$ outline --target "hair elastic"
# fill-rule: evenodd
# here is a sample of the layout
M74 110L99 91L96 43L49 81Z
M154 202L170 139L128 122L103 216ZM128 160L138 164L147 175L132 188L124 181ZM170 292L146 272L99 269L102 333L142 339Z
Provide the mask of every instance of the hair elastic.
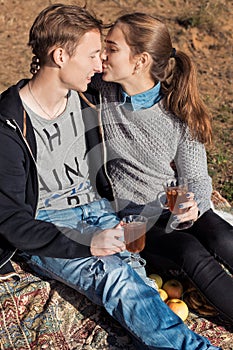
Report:
M174 58L176 55L176 50L173 46L170 56L170 58Z

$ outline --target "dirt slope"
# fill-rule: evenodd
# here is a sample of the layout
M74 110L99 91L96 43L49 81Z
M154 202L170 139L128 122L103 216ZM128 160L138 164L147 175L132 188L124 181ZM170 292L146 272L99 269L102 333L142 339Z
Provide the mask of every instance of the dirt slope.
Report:
M194 60L198 68L199 83L203 97L213 115L214 137L214 144L208 150L209 171L213 179L214 187L233 204L233 166L232 162L233 150L232 136L233 132L233 91L232 86L233 68L233 0L227 0L174 0L87 0L87 8L92 11L105 22L110 22L123 13L137 10L153 14L165 21L169 28L172 35L174 46L190 54ZM46 6L59 1L46 0L0 0L0 92L23 77L30 77L29 68L31 57L30 51L27 47L28 31L36 15ZM70 1L62 0L63 4L73 3L84 6L85 1Z

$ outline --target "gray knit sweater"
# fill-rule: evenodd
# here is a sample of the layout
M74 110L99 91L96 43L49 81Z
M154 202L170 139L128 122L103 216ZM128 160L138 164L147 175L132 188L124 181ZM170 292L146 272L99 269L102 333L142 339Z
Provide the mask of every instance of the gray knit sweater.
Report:
M120 105L119 100L119 85L110 83L100 82L96 86L101 91L102 97L102 128L104 133L106 157L108 161L107 171L113 187L114 195L121 210L129 200L137 205L146 205L149 216L161 213L161 209L157 199L158 193L163 190L162 184L166 178L174 176L174 171L171 166L171 163L174 159L178 174L189 179L189 188L194 194L200 211L200 215L210 208L210 201L212 189L211 180L208 174L206 152L203 144L195 140L192 140L187 126L175 116L167 113L159 103L148 109L137 111L131 111Z

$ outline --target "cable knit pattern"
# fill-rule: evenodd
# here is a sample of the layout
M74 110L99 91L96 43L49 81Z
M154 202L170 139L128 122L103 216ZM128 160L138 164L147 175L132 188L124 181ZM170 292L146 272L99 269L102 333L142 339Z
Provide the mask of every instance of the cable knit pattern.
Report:
M187 125L174 116L164 111L160 103L155 105L149 109L137 111L130 111L123 107L117 102L111 102L119 100L119 84L107 83L99 81L97 86L102 95L102 118L104 137L106 145L108 164L108 173L112 183L115 196L119 201L129 200L139 205L146 205L149 213L158 214L162 212L157 200L157 194L163 190L162 185L163 181L169 177L174 176L174 172L170 165L174 159L178 174L189 179L190 191L194 192L201 215L210 208L210 201L212 190L211 181L207 171L207 162L205 149L203 144L191 139Z

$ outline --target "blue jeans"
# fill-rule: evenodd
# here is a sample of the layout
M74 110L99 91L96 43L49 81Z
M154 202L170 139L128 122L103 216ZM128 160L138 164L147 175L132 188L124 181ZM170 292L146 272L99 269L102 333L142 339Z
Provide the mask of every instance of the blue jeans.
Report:
M122 258L119 254L102 257L93 256L86 258L65 259L33 256L28 260L29 265L38 273L43 275L60 281L85 295L94 303L105 307L109 314L125 327L137 342L137 349L184 349L191 350L218 349L210 344L207 339L191 331L182 321L179 317L175 315L161 299L159 293L153 288L147 285L143 280ZM89 230L95 231L100 226L102 229L115 227L119 221L109 204L106 200L101 200L90 204L71 209L54 212L44 211L39 212L37 219L54 222L56 224L69 225L69 227L84 227L83 234L90 224Z

